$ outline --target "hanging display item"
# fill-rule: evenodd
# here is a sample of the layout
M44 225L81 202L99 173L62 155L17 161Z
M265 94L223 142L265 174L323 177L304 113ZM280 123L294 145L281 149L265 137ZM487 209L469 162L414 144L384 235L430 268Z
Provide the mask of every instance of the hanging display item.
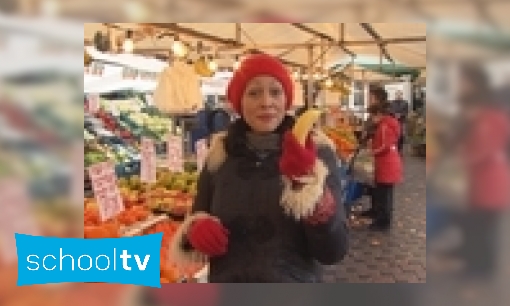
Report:
M184 113L197 111L203 107L202 95L200 89L200 80L194 69L190 66L180 61L174 61L171 67L167 67L161 74L159 78L158 84L154 93L154 99L156 107L162 112L167 113Z

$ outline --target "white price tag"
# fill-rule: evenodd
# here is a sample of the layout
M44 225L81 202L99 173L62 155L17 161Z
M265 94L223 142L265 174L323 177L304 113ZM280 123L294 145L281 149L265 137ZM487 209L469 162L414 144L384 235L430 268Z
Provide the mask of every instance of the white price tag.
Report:
M94 114L98 112L100 108L100 100L99 95L95 94L91 94L87 96L88 104L88 112Z
M197 165L198 171L201 171L205 163L208 153L207 139L202 139L198 141L197 141L196 145L197 157Z
M157 163L156 156L156 152L154 142L152 139L142 138L141 147L141 172L140 177L142 182L151 183L156 183L156 161Z
M146 94L145 97L146 101L148 106L153 106L154 104L154 99L152 94Z
M118 106L113 103L112 103L110 107L110 111L113 116L118 117L120 115L120 111L118 110Z
M92 183L92 186L96 200L99 206L100 216L103 222L117 215L125 209L117 184L117 180L115 172L114 165L110 162L105 162L103 163L96 164L88 168L89 175Z
M178 136L170 135L167 141L167 152L168 166L171 171L176 172L184 172L184 159L182 138Z

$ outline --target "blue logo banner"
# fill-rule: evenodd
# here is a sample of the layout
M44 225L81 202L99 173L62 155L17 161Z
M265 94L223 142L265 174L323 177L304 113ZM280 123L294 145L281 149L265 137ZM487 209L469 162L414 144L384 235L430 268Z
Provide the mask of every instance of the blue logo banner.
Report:
M151 235L123 238L90 239L45 237L15 234L18 259L18 286L40 284L68 282L98 282L139 285L160 288L160 252L163 233Z

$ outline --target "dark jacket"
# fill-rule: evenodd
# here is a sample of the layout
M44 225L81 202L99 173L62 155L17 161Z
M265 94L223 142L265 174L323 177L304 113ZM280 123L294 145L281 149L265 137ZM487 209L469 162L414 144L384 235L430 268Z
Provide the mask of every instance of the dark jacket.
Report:
M399 117L398 121L402 124L406 123L409 113L409 103L404 100L394 100L391 104L391 112L395 117L398 113Z
M262 154L249 148L246 141L247 125L238 119L229 129L226 135L213 143L207 163L199 178L198 187L199 191L193 206L193 213L204 212L217 217L230 232L227 254L210 260L209 282L229 283L278 282L321 282L320 263L328 265L337 263L346 255L348 232L341 198L336 156L331 147L324 143L318 143L318 156L328 168L326 183L332 192L337 204L337 211L327 224L316 226L308 225L285 214L280 203L283 191L283 183L278 164L281 152L276 150ZM279 135L283 134L285 129L279 129Z
M377 128L377 124L373 121L372 116L369 116L363 125L363 129L361 138L359 142L361 146L365 146L367 144L368 140L372 139L375 133Z

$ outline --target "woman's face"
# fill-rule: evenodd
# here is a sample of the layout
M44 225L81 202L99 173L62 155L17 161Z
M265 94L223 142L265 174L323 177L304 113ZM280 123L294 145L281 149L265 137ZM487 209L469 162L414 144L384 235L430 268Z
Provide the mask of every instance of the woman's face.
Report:
M273 132L281 123L285 115L286 96L283 87L279 81L273 77L269 76L258 76L249 81L248 83L241 102L242 115L247 123L254 132L263 133Z
M377 99L371 92L369 95L369 106L378 103Z

